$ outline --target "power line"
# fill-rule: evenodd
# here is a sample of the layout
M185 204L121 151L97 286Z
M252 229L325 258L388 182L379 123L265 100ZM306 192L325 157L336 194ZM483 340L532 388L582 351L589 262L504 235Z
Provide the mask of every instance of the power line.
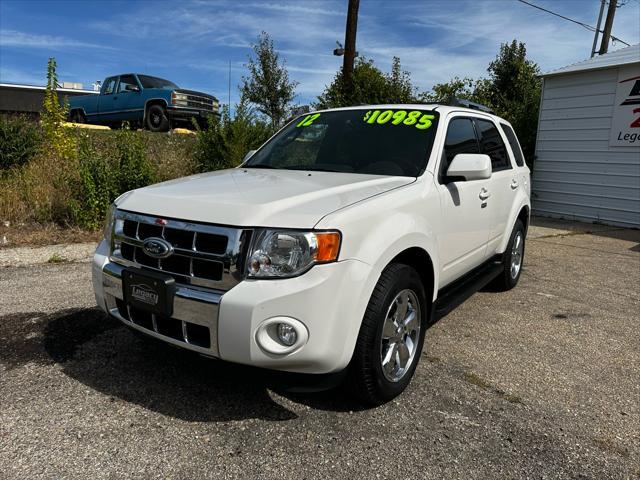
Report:
M553 15L563 19L579 25L588 30L592 32L596 32L596 28L592 26L576 20L570 18L557 13L534 4L529 2L525 0L516 0L522 3L530 6L537 9ZM628 46L631 46L628 43L612 35L610 36L614 41L618 41ZM597 30L601 33L603 33L603 30Z

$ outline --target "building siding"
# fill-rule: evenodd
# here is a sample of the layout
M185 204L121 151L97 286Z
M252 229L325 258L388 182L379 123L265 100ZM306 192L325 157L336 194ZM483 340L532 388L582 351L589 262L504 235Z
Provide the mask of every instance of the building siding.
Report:
M533 193L532 206L534 214L627 226L640 227L640 147L609 147L609 141L618 75L618 67L601 70L578 72L544 78L533 178Z

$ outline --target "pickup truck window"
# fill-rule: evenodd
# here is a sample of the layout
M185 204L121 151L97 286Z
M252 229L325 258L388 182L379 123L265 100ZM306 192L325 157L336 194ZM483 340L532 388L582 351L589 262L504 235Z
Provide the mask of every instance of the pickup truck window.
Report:
M480 153L480 149L474 128L472 120L468 118L454 118L449 123L445 140L444 155L440 171L442 175L445 175L448 168L455 155L462 153Z
M418 176L424 171L431 150L439 116L437 111L418 110L410 117L412 111L384 110L378 116L383 120L370 122L365 109L313 113L296 119L282 130L244 164L244 168L264 168L353 173L398 176ZM424 116L424 122L419 123Z
M138 75L138 79L139 79L141 83L143 88L173 89L179 88L176 84L170 81L161 78L144 75Z
M505 134L513 152L515 159L517 165L521 167L524 166L524 157L515 133L511 127L505 123L501 123L501 126Z
M137 87L138 85L133 75L124 75L120 77L120 81L118 87L118 93L128 92L130 90L127 90L127 86L135 86Z
M102 94L104 95L113 94L114 92L117 80L117 77L111 77L106 79L103 88Z
M510 160L507 154L506 148L498 130L493 122L476 118L475 121L480 138L481 152L490 156L492 164L492 171L498 171L512 168Z

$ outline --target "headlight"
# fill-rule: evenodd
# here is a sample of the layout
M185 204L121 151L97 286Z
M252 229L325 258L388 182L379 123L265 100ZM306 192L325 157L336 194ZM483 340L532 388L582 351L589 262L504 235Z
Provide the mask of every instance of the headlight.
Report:
M247 275L251 278L283 278L297 276L311 268L315 264L337 261L341 239L340 232L312 232L262 229L257 231L253 240L247 265Z
M108 209L107 214L105 219L103 235L107 243L111 244L114 225L115 220L116 206L114 202Z
M188 103L188 95L183 93L172 92L171 97L172 95L172 104L176 105L180 104L181 105L187 105Z

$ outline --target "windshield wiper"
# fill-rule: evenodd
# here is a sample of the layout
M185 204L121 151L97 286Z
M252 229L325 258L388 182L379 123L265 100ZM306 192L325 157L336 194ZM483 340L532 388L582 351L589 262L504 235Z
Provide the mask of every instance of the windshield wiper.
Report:
M316 171L323 172L344 173L349 173L347 172L341 172L343 171L328 168L309 166L301 165L299 166L290 166L286 168L288 169L293 170L297 170Z
M253 165L246 165L241 168L247 168L266 169L277 169L274 166L266 164L257 164Z

